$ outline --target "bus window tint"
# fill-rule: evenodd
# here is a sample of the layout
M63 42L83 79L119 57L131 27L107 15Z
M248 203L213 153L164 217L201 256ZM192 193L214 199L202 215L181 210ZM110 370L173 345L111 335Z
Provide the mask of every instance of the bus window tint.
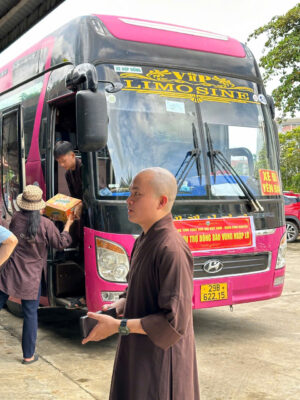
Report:
M19 171L20 173L19 155L18 148L19 150L18 139L18 111L14 111L3 116L2 123L2 153L1 157L2 161L3 197L7 209L10 214L19 209L18 208L15 201L17 196L20 192L20 178Z

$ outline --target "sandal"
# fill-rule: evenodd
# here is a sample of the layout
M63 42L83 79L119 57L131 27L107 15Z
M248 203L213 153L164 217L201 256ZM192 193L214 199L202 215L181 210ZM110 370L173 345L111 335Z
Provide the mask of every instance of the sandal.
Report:
M39 358L37 354L35 354L33 359L29 361L24 360L23 358L22 363L22 364L26 365L31 364L39 360L37 359Z
M79 297L77 298L66 298L70 303L71 304L64 307L67 309L78 309L86 307L85 297Z

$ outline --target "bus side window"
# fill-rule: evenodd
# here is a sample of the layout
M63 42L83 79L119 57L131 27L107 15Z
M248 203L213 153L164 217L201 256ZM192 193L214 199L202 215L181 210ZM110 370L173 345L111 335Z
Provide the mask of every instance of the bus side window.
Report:
M20 164L19 141L19 109L15 109L3 115L2 122L2 140L1 163L2 194L6 210L12 215L14 211L18 210L16 203L16 197L21 191L20 172L21 162Z

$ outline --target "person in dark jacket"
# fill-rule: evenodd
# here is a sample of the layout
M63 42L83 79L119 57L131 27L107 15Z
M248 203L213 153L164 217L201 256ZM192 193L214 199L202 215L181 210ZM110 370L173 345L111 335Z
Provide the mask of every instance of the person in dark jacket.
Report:
M83 200L82 175L82 163L75 155L73 146L70 142L66 141L59 141L55 144L54 151L54 157L60 166L66 170L65 177L71 197ZM79 245L81 249L81 252L83 252L82 248L83 232L83 222L81 217L82 213L82 203L81 203L75 207L74 212L75 217L76 221L71 230L71 235L73 239L73 246Z
M60 166L66 170L65 177L67 182L71 197L77 198L82 200L83 196L82 183L82 165L80 160L75 156L74 149L71 143L67 141L59 141L55 144L54 153L54 157Z
M38 322L37 313L41 291L41 283L43 276L46 280L47 270L47 259L48 249L50 246L61 250L69 246L72 241L69 230L74 220L74 216L70 216L65 225L63 232L60 233L52 221L41 215L40 211L45 207L45 203L42 198L43 192L38 186L32 185L27 185L24 190L17 198L17 204L21 211L15 213L10 224L10 229L18 239L18 244L8 261L0 268L0 311L10 296L21 299L24 317L22 338L23 364L30 364L37 361L38 357L35 353Z

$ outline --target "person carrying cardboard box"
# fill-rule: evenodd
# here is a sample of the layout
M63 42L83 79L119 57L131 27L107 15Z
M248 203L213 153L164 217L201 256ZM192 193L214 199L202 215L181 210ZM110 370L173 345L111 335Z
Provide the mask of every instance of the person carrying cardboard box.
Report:
M71 197L79 200L83 200L82 173L82 165L81 160L77 159L75 154L73 145L67 141L59 141L55 144L54 151L54 157L60 166L66 170L65 177ZM83 202L82 201L74 207L74 216L76 220L70 233L73 239L73 246L79 245L79 252L80 256L83 256L83 232L82 211ZM72 299L71 305L66 308L79 308L85 306L85 298L82 297Z

